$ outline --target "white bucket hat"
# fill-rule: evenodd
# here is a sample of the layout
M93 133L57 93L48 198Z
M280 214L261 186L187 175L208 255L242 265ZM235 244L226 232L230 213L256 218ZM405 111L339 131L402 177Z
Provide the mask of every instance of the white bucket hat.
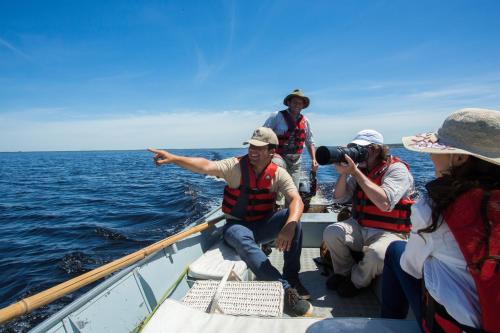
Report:
M500 165L500 112L494 110L475 108L465 108L457 111L453 113L446 119L437 133L430 132L402 138L403 143L406 148L413 151L437 154L464 154L471 155L494 164Z
M351 143L356 144L362 146L366 146L372 144L383 145L383 140L384 142L383 136L382 134L374 130L370 129L366 129L357 133L356 135L351 142Z

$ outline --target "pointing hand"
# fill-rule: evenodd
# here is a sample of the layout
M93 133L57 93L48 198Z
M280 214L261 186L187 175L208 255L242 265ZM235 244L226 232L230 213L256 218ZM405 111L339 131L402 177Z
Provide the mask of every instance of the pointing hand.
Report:
M156 166L160 166L163 164L167 164L172 163L174 159L174 155L164 150L161 150L150 148L147 150L155 154L154 159Z

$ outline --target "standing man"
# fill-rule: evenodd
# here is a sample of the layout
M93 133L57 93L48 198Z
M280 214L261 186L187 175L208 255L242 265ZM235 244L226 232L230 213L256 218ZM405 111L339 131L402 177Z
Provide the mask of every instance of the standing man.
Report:
M303 204L290 176L284 169L271 162L279 141L273 131L268 128L262 127L255 130L251 139L244 144L249 144L248 154L238 158L231 158L219 161L212 161L202 158L178 156L163 150L148 149L155 154L154 160L157 166L172 163L196 173L211 175L224 179L227 183L225 188L222 209L226 216L226 225L224 226L223 237L226 243L234 249L259 280L272 281L280 281L285 291L285 309L290 315L303 316L312 314L312 305L304 299L309 298L309 294L299 281L300 261L302 242L302 233L300 221L303 210ZM284 262L283 275L273 266L257 243L274 240L278 249L284 252ZM282 193L289 203L288 208L274 213L274 205L277 193Z
M279 142L276 152L282 157L286 165L286 169L291 176L296 187L299 188L301 168L301 155L305 144L309 152L312 162L311 169L314 173L318 168L318 164L316 160L314 140L309 121L305 116L301 114L301 111L309 106L309 98L304 95L301 90L296 89L286 97L283 102L287 109L277 112L266 120L263 126L270 128L277 134Z
M339 174L333 194L333 201L339 203L352 202L352 217L346 220L329 225L324 231L323 238L331 254L334 273L326 282L328 288L334 290L342 297L348 297L355 296L363 287L367 287L374 278L382 273L386 248L394 241L406 239L411 229L410 215L411 211L412 197L414 193L414 181L407 164L396 157L389 155L389 148L383 144L383 135L373 130L363 130L358 133L347 147L358 146L358 150L367 150L367 156L366 160L356 165L348 155L344 155L347 163L338 163L334 165Z

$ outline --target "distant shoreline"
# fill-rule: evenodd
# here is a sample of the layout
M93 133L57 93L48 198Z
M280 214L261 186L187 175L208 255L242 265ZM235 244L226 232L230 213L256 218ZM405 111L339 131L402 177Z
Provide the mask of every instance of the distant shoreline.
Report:
M29 151L31 150L23 151L6 151L0 152L0 154L5 154L26 153L59 153L64 152L68 153L97 152L109 152L132 151L136 151L147 150L145 149L103 149L101 150L49 150ZM179 150L222 150L243 149L247 147L241 147L219 148L211 148L160 148L158 149ZM395 143L391 144L386 144L391 148L404 148L403 144L399 143ZM336 145L331 145L334 146Z

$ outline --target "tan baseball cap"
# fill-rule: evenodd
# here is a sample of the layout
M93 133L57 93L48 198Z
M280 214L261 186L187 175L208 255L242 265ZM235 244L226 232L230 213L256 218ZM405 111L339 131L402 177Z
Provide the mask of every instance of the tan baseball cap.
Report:
M264 127L258 127L253 133L252 137L247 141L242 144L250 144L256 146L265 146L269 144L278 145L278 139L276 135L272 129Z

